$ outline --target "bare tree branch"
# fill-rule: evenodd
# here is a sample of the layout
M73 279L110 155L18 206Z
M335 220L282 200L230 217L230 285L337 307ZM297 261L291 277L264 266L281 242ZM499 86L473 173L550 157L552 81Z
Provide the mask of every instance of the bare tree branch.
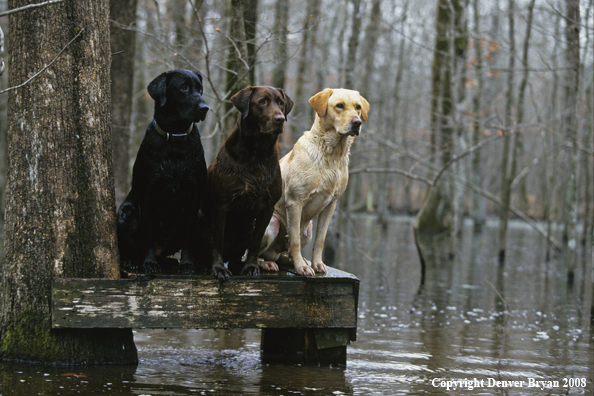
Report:
M0 17L6 16L15 13L27 10L44 6L63 2L66 0L50 0L42 3L32 4L20 7L2 12L0 12Z
M69 46L73 42L82 34L85 29L83 27L78 33L58 54L51 62L24 82L16 86L10 87L1 91L0 90L0 95L16 89L23 87L37 77L54 63Z

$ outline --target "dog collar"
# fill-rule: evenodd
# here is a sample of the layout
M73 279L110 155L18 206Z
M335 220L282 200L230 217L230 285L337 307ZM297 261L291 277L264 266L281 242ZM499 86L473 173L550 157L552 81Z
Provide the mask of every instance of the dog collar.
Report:
M156 128L155 129L161 136L165 137L167 141L171 140L172 141L176 141L185 140L186 136L193 130L194 124L193 122L185 133L177 134L173 134L165 131L157 124L155 120L154 119L152 125Z

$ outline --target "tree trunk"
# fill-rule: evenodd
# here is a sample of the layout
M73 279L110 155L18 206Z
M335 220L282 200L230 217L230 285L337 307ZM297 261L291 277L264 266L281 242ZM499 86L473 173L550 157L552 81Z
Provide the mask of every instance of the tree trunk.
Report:
M510 135L513 127L512 112L514 100L514 79L515 57L515 22L514 18L515 6L514 0L509 0L508 6L509 36L509 44L510 50L509 55L507 87L506 94L505 117L506 134L509 135L504 138L501 171L501 179L502 203L499 209L499 231L498 252L499 264L502 265L505 261L506 243L509 215L509 210L511 203L511 183L513 176L509 169L510 162L514 163L514 158L515 150L511 150L512 146L512 136ZM512 157L510 160L510 153Z
M455 19L459 17L453 13L456 7L450 7L450 0L438 0L436 27L436 37L432 70L431 125L431 151L435 154L435 147L439 144L442 166L448 163L451 159L453 146L453 85L452 76L454 63L451 59L450 55L455 52L455 40L450 39L454 33ZM453 182L447 173L438 183L430 187L415 221L415 230L419 232L438 233L451 230L453 223Z
M130 189L130 148L133 89L134 85L134 71L136 31L123 29L110 23L110 43L111 53L118 53L113 56L111 64L111 120L112 126L116 208L122 203ZM110 0L110 19L129 27L135 23L136 17L137 0Z
M373 95L373 88L372 79L375 72L375 56L377 44L381 33L380 29L382 24L381 4L381 0L373 0L370 17L365 29L364 44L362 49L360 58L364 65L364 72L360 79L360 83L356 87L368 101L376 101ZM387 174L370 174L361 176L369 178L370 186L367 196L366 208L367 212L375 212L377 207L381 222L384 226L387 213L387 178ZM381 168L388 153L380 153L376 161L376 167ZM377 97L377 101L382 100Z
M526 35L523 45L522 68L522 81L521 79L518 95L518 102L516 118L516 124L521 128L524 121L524 99L529 75L528 62L529 43L530 39L533 16L533 12L535 0L531 0L528 6L528 18L526 24ZM519 209L525 212L528 208L528 199L527 194L526 179L524 178L520 179L519 193ZM524 151L523 136L523 132L515 135L515 144L516 156L515 154L516 163L523 155ZM515 178L516 169L512 167L511 175Z
M360 8L361 0L352 0L353 8L351 34L348 44L347 58L345 68L345 88L350 89L354 89L355 75L355 70L357 62L357 51L360 39L361 21L361 17Z
M483 53L481 44L480 21L479 0L473 0L474 26L474 46L476 63L475 67L477 84L472 100L473 127L472 140L472 147L480 143L482 126L481 122L482 118L481 113L481 103L484 87ZM476 192L472 195L473 201L472 208L472 215L474 231L479 232L481 231L486 219L486 199ZM473 155L472 160L472 183L482 188L481 159L481 150L477 150Z
M566 0L566 20L565 37L566 41L565 54L565 63L566 67L563 91L562 133L569 147L567 183L565 187L564 234L564 249L568 252L568 241L576 239L577 211L577 156L578 152L577 127L577 110L579 86L579 75L580 65L579 44L580 22L579 0ZM575 259L574 254L569 254L567 259L568 263L567 274L568 283L573 283L575 267Z
M256 67L256 34L257 16L258 0L247 0L245 3L243 13L244 26L246 41L247 59L249 67L248 80L248 85L256 85L256 79L255 75Z
M167 11L171 24L170 31L170 35L173 36L173 49L176 51L172 54L173 64L174 68L188 68L187 63L179 54L184 52L185 47L187 43L189 34L186 29L186 17L185 13L187 0L167 0ZM111 4L118 1L111 0ZM124 3L129 0L125 0Z
M276 9L274 30L275 36L275 56L276 62L273 69L273 76L272 85L276 87L285 88L286 73L286 69L288 65L288 48L287 44L288 32L289 10L289 2L286 0L276 0Z
M6 220L5 263L1 286L0 315L1 358L61 364L137 363L137 356L131 329L89 330L51 330L50 300L52 280L56 277L119 277L115 222L115 210L110 123L110 86L109 10L107 1L81 0L53 5L15 14L10 17L10 86L17 85L47 64L66 46L66 51L47 70L22 88L11 91L9 95L8 174ZM26 5L26 0L11 0L8 8ZM78 33L80 36L67 45Z

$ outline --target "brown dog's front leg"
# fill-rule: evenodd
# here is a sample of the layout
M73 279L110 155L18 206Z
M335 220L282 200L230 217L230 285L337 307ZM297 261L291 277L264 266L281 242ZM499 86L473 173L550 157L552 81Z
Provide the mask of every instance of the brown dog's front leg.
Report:
M272 216L274 207L271 204L271 208L261 212L256 218L254 229L252 236L251 242L248 248L248 252L246 261L241 273L244 275L259 275L260 273L258 262L258 255L263 236Z

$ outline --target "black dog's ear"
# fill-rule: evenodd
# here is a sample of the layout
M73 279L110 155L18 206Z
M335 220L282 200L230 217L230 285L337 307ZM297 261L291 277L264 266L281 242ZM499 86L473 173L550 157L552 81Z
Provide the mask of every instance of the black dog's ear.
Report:
M164 106L166 102L166 90L167 72L164 72L157 77L152 81L149 84L147 88L149 94L155 101L160 107Z
M279 88L279 89L282 94L285 101L284 112L284 116L288 115L291 111L294 105L294 101L285 93L283 89Z
M253 86L247 86L232 96L230 100L234 105L242 114L242 118L245 119L249 113L250 101L253 91Z
M203 92L203 78L201 74L197 71L193 71L193 72L198 78L200 82L200 87L199 92L202 96Z

